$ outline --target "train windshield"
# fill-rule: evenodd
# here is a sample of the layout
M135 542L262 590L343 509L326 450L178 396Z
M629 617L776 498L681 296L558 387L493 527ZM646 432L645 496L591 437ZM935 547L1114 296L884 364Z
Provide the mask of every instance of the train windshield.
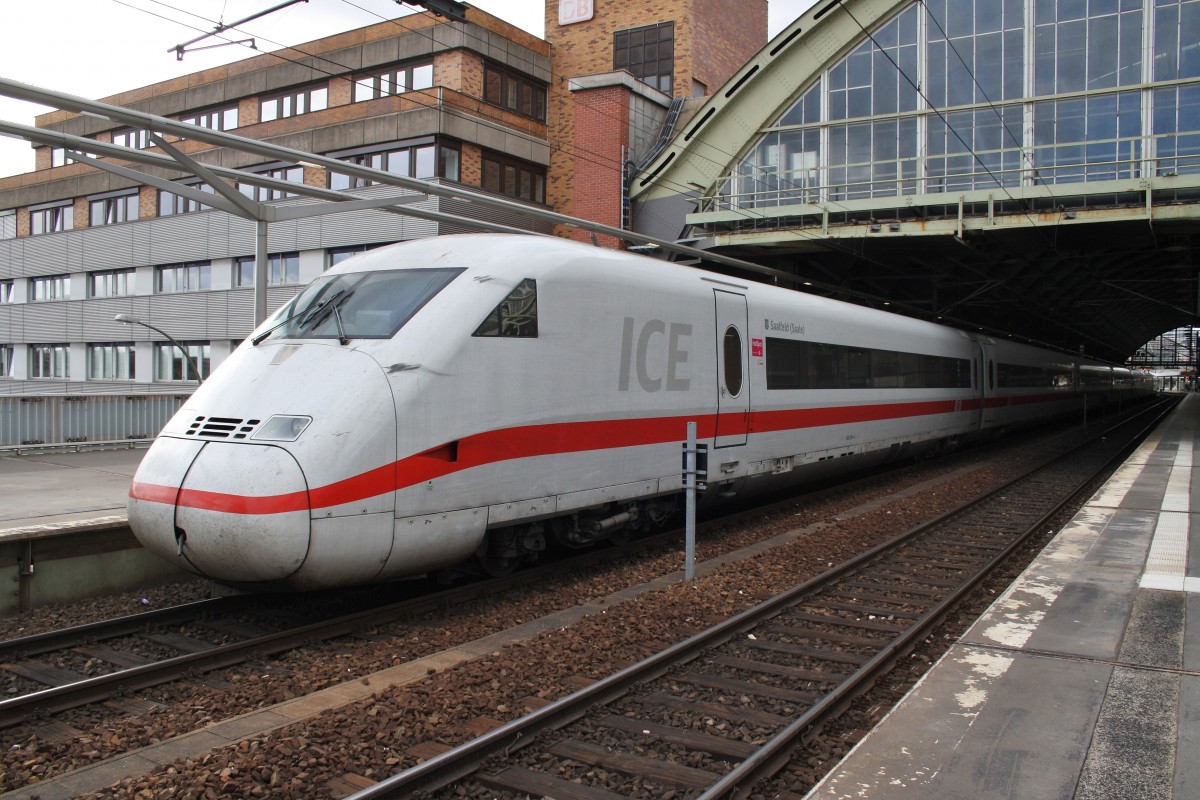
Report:
M331 275L318 278L271 318L263 332L253 339L255 345L267 339L288 338L390 338L418 311L463 270L459 269L405 269Z

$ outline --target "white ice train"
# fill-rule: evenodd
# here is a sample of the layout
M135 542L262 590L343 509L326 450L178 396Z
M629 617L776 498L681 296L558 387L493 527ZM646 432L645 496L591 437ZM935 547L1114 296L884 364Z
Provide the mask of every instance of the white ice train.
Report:
M802 482L837 470L906 456L985 432L1151 391L1139 373L783 289L559 239L505 235L465 235L432 238L377 249L331 268L261 326L195 393L155 440L131 483L130 524L144 546L194 572L239 588L310 589L381 581L436 570L477 557L492 571L535 557L551 538L577 547L662 521L681 494L681 443L691 420L709 447L707 503Z

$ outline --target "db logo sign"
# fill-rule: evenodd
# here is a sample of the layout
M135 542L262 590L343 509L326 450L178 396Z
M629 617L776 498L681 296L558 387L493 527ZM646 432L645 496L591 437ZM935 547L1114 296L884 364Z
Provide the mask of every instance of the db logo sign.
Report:
M594 14L594 0L559 0L559 25L566 25L591 20Z

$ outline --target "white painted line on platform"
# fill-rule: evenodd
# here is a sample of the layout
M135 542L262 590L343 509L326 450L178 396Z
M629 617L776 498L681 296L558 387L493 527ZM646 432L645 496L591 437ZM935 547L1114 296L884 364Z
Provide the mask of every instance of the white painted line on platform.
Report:
M1193 455L1193 443L1187 431L1181 436L1175 461L1170 474L1143 575L1139 583L1140 588L1174 591L1200 591L1200 579L1187 577L1187 572L1190 526L1190 497Z

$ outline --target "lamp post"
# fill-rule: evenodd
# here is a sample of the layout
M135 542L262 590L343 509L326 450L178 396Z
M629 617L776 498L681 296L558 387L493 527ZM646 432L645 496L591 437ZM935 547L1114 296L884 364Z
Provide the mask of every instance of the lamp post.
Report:
M127 314L116 314L113 320L125 324L134 324L143 326L152 330L167 338L182 354L187 364L190 368L197 380L198 384L202 384L202 378L199 370L195 362L188 352L174 337L157 327Z

